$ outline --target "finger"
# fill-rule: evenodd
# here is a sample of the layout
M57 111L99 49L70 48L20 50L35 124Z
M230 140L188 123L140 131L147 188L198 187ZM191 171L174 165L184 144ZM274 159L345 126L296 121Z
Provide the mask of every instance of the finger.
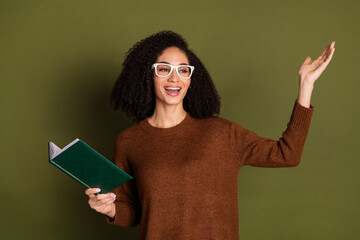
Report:
M332 50L329 45L329 48L325 54L325 55L323 58L325 62L326 60L329 56L331 54Z
M335 41L334 41L330 43L324 57L325 61L329 56L331 54L333 54L334 47L335 43Z
M105 206L110 204L113 203L114 203L115 199L109 199L109 200L102 204L106 205Z
M327 57L325 61L328 63L330 62L332 58L335 51L335 48L332 48L330 52L328 57Z
M326 47L323 51L321 55L320 54L319 58L323 59L325 56L329 48L329 45L327 46Z
M331 59L335 50L335 49L336 48L333 47L329 48L329 49L327 53L326 58L324 60L325 62L329 62ZM332 43L331 45L333 45Z
M325 70L327 66L330 62L332 58L333 54L335 50L336 49L333 49L326 60L322 63L319 66L316 70L321 72L319 73L321 73Z
M97 202L98 205L101 206L105 206L109 204L114 202L115 200L115 199L111 197L112 198L103 199Z
M331 44L331 48L334 48L335 44L335 42L334 40Z
M320 60L326 59L330 53L330 52L332 49L333 47L334 49L335 41L334 41L332 42L328 45L325 48L320 56L315 60L314 61L314 62Z
M321 54L315 61L317 60L321 60L324 59L327 53L330 48L330 46L332 44L327 45L326 47Z
M99 194L94 197L98 200L109 198L116 198L116 195L113 193L108 193L106 194Z
M88 188L90 189L86 189L85 194L89 196L94 195L94 194L99 192L102 190L98 188Z
M320 56L315 60L314 60L312 64L313 64L315 68L317 68L326 61L327 61L327 60L330 55L332 51L331 47L330 45L332 44L329 44L326 50L326 52L322 52L324 53Z
M96 210L97 211L101 211L101 209L105 208L110 204L111 204L116 200L112 199L107 199L109 200L98 202L100 201L96 202L90 202L89 200L89 203L90 207Z
M115 200L116 199L116 195L113 193L109 193L107 194L103 194L97 195L91 198L91 200L97 202L97 201L101 202L102 200L113 199Z
M106 198L105 198L97 200L95 198L93 199L89 199L88 203L89 203L90 206L95 207L100 207L105 205L109 203L111 203L115 201L115 198L113 197L108 197Z
M312 57L308 56L303 63L304 64L309 64L311 62L311 58Z
M314 60L311 64L313 65L313 67L317 68L320 64L324 62L324 60L323 56L319 56L318 58Z
M319 65L319 67L315 70L317 73L319 77L326 68L328 64L328 62L323 62L323 63Z

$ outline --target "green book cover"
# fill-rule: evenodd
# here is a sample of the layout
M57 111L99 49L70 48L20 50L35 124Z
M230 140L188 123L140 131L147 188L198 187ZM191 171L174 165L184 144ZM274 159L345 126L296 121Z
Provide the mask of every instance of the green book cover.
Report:
M80 139L75 139L75 140L62 149L61 149L52 142L48 142L49 162L51 163L70 176L88 188L101 188L101 194L110 192L122 184L132 179L132 177L118 167Z

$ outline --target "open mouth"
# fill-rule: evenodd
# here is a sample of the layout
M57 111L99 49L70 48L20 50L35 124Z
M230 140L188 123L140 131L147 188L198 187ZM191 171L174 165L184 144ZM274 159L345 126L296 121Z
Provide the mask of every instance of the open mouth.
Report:
M164 87L165 91L172 94L176 94L182 89L179 87Z

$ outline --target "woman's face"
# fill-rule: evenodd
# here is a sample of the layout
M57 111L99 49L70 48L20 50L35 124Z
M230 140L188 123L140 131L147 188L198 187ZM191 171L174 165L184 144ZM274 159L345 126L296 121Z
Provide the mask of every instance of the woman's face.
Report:
M176 69L173 69L170 75L166 77L160 77L156 75L155 70L153 74L154 80L154 84L156 99L156 104L173 105L180 105L180 103L182 107L183 100L190 85L191 78L186 79L182 78L177 74ZM189 65L188 59L186 55L183 51L176 47L169 47L164 50L158 57L156 63L166 63L174 66L185 65Z

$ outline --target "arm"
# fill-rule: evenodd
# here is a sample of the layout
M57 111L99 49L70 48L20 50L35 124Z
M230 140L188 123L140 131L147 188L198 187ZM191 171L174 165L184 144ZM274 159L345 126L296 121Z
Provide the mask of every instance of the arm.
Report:
M86 190L85 194L89 196L89 202L90 207L100 213L105 214L107 223L126 227L135 226L140 223L141 209L138 197L137 190L133 179L123 184L114 190L114 193L101 194L95 195L95 194L101 191L99 188L91 188ZM125 148L122 144L122 137L121 133L117 138L115 142L114 160L112 161L120 168L131 175L133 175L130 167L127 161L126 155L124 150Z
M139 201L138 193L134 179L131 180L123 184L114 190L115 196L116 194L116 199L113 204L111 211L106 215L106 219L109 224L117 225L125 227L137 226L140 222L141 214L141 207ZM124 171L133 176L133 171L126 155L125 147L123 139L124 139L123 134L119 134L115 142L114 156L113 161L116 165Z
M113 204L113 208L111 210L106 216L106 221L110 224L117 225L125 227L130 227L138 225L140 223L141 213L141 209L136 191L136 187L133 179L125 183L119 187L114 191L116 195L116 199Z
M277 141L269 138L264 138L259 136L255 133L246 129L235 123L232 124L231 129L231 133L232 143L241 165L249 165L259 167L293 167L299 164L304 145L310 124L313 111L313 107L311 106L307 108L301 105L296 100L291 117L286 129L283 133L281 138Z
M232 134L233 144L240 160L241 165L249 165L261 167L287 167L296 166L299 164L304 145L310 124L313 108L310 103L313 87L315 82L326 68L332 58L335 48L334 49L335 41L327 46L319 57L311 63L311 58L307 57L301 66L298 72L299 80L299 94L294 106L293 112L287 128L283 133L281 138L277 141L267 138L263 138L252 132L247 130L236 124L232 124Z

